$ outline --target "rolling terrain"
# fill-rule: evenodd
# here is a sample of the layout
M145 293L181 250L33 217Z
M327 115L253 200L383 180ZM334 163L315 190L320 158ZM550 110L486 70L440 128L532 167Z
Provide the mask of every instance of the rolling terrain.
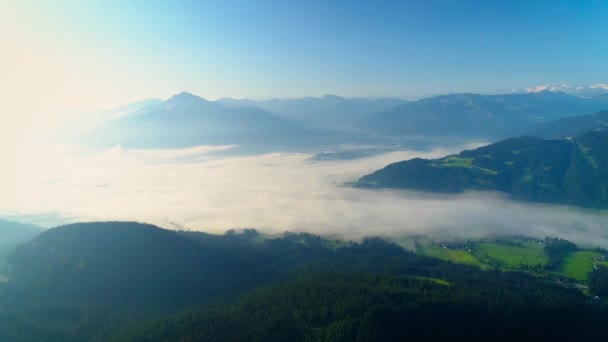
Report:
M413 253L386 239L368 237L359 242L332 240L309 234L291 233L269 236L250 229L215 235L198 232L171 231L145 224L122 222L99 222L62 226L43 233L13 253L8 281L0 285L0 338L11 340L78 340L183 341L203 339L214 340L340 340L344 339L371 340L381 339L468 337L474 339L551 338L580 336L607 337L601 322L608 318L608 311L589 296L603 291L596 278L605 276L602 270L594 270L597 263L604 263L606 251L580 249L567 241L558 239L537 240L525 237L488 238L476 241L441 242L422 237L411 237L417 252Z
M576 138L547 140L531 137L512 138L470 151L464 151L459 154L433 160L415 159L395 163L362 178L355 185L367 188L393 188L446 193L455 193L472 190L479 191L497 191L506 193L515 199L538 202L559 203L592 208L608 208L608 202L608 132L599 131L585 134Z
M49 297L93 303L117 303L140 305L156 305L164 303L178 305L188 302L200 302L213 295L239 288L241 283L253 278L262 279L262 274L244 260L226 250L213 246L200 247L198 243L176 232L149 225L133 223L108 222L66 225L46 231L15 250L8 259L8 276L10 283L37 297Z

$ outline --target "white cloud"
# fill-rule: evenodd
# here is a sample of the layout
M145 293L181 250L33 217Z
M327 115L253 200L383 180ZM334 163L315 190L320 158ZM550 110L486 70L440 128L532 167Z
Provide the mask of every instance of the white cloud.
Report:
M535 236L558 235L580 243L608 246L607 217L568 207L513 202L497 194L487 193L471 193L443 196L404 191L382 191L355 189L341 185L393 162L418 156L428 158L437 157L461 150L464 146L454 146L449 149L437 149L425 152L400 151L357 160L309 162L310 154L298 153L274 153L256 156L218 158L209 154L225 147L199 147L185 150L137 151L115 148L103 154L75 158L73 152L59 149L46 151L40 165L16 174L17 178L1 177L0 184L6 193L18 195L0 197L0 207L6 212L28 214L56 213L82 220L105 220L109 219L146 221L167 227L178 226L199 230L220 232L230 228L255 227L269 232L306 231L323 234L337 234L352 238L378 234L395 236L413 233L448 232L454 235L481 234L491 232L526 234Z

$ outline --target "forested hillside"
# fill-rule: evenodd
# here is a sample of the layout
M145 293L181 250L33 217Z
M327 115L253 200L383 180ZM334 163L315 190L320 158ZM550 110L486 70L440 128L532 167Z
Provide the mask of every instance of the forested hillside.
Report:
M561 119L537 125L534 129L530 131L530 134L548 139L563 138L577 136L594 131L606 131L608 128L608 110L596 113L587 115L571 117Z
M211 245L201 248L198 243L175 232L149 225L134 223L107 222L66 225L46 231L27 244L20 247L8 258L8 276L11 284L32 296L90 303L115 303L139 305L165 305L178 306L186 303L201 302L215 295L240 289L243 283L255 283L255 279L263 279L256 266L227 249Z
M409 252L392 242L379 238L368 238L358 243L327 239L309 234L287 233L275 236L264 235L252 229L218 235L186 231L176 232L138 223L109 222L67 225L47 231L11 254L11 273L7 283L0 284L0 339L15 341L45 340L190 341L194 340L237 341L362 340L421 338L456 338L505 340L518 338L575 339L579 337L606 338L608 334L602 324L608 317L603 301L593 299L575 288L555 281L551 277L458 264ZM602 275L598 273L593 284L600 292ZM559 243L553 254L569 253Z
M598 131L588 133L581 136L567 139L546 140L532 137L513 138L473 150L460 152L460 154L432 160L416 159L395 163L362 178L355 184L360 187L377 188L396 188L448 193L454 193L472 190L504 192L516 199L540 202L560 203L593 208L608 208L608 132Z

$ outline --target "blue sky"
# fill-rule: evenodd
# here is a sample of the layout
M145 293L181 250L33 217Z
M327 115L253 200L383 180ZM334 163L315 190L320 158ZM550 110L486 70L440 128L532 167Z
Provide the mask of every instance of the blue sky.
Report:
M284 0L280 1L230 0L213 1L43 0L0 0L0 153L6 166L0 173L0 188L11 196L0 196L0 209L17 214L57 213L61 217L150 221L157 223L178 222L193 227L226 228L244 226L276 227L282 231L308 227L340 229L371 226L365 220L372 217L388 218L383 226L402 232L403 227L445 227L445 217L464 212L472 226L499 227L504 217L519 218L526 229L557 227L561 235L574 225L594 231L598 218L590 214L554 209L541 222L535 213L551 209L507 205L504 200L486 197L434 203L429 213L419 215L430 206L427 199L420 201L379 193L360 199L340 185L348 178L415 155L400 152L345 163L343 169L335 164L308 163L306 154L269 154L259 159L231 158L215 163L164 163L183 156L184 151L152 151L147 154L114 148L100 155L76 154L70 147L46 141L44 134L77 118L86 124L95 123L89 110L115 107L137 100L154 97L166 98L185 90L213 100L220 97L255 98L317 96L330 93L348 96L396 96L406 98L449 92L478 91L489 92L561 82L584 85L608 82L608 1L552 1L514 0L378 1ZM448 150L432 150L420 157L437 157L461 150L457 145ZM281 196L279 216L264 206ZM332 226L338 216L342 226ZM204 153L197 148L186 153Z
M4 0L0 6L0 26L14 55L0 66L13 75L16 80L5 81L7 88L23 83L28 96L40 94L41 99L64 98L58 104L81 101L83 105L114 105L147 97L164 97L185 90L213 99L225 96L243 98L293 97L331 93L348 96L397 96L406 98L447 92L478 91L486 92L561 82L584 85L608 81L608 1L353 1L226 1L52 1Z

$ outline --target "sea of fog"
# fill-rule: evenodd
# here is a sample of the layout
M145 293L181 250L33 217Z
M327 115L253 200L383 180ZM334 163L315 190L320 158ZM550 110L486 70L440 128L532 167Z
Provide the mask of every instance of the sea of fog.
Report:
M164 150L132 150L119 147L94 152L54 145L4 146L5 165L0 172L0 188L4 190L0 200L0 216L29 220L49 226L62 222L101 220L131 220L149 222L163 227L218 232L234 228L256 228L265 232L302 231L355 239L371 235L396 237L412 234L446 234L454 236L476 236L490 233L509 234L523 234L538 237L559 236L581 244L608 247L608 215L562 206L514 202L497 193L467 193L455 195L434 195L408 191L355 189L344 185L392 162L418 157L436 158L478 146L482 143L468 143L417 151L400 150L343 160L320 160L312 153L268 153L256 155L240 155L228 152L236 146L202 146L186 149Z

